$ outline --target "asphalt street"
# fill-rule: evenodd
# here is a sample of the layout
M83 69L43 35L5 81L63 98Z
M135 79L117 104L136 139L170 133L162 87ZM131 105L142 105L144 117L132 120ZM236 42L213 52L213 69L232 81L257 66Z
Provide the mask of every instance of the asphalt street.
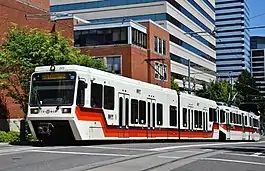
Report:
M249 171L264 171L265 165L265 139L258 142L183 142L161 143L137 143L115 144L71 146L50 146L44 147L22 146L13 146L5 144L0 144L0 171L88 171L146 171L195 171L228 171L232 170Z

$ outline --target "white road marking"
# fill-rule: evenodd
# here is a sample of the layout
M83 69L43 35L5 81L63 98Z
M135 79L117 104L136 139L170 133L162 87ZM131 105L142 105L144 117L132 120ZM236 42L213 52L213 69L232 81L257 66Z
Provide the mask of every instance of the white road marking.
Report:
M103 149L116 150L125 150L140 151L154 151L151 149L144 149L130 148L125 148L115 147L101 146L82 146L80 147L91 148Z
M0 150L0 154L5 153L16 152L27 151L25 150L35 149L35 147L17 147L19 148L12 149L8 148L10 149Z
M254 156L255 157L261 155L263 153L255 153L249 156Z
M256 157L261 158L265 158L265 156L256 156L244 154L232 153L223 153L225 154L237 156L250 157Z
M169 156L156 156L160 158L173 159L180 159L182 157Z
M122 157L135 156L137 155L133 155L119 154L103 153L92 153L76 152L72 152L68 151L70 152L62 151L48 151L44 150L46 151L40 150L29 150L30 152L34 152L47 153L62 154L67 154L82 155L88 155L103 156L111 156Z
M264 143L265 141L262 141L258 142L242 142L226 143L218 143L202 144L194 144L190 145L174 146L170 146L166 147L156 148L151 149L151 150L158 151L166 150L177 149L183 148L196 147L214 146L229 145L247 144L252 143Z
M202 158L199 160L204 160L215 161L228 162L237 163L248 164L257 165L261 165L265 166L265 163L252 162L248 161L233 160L224 159L214 158Z

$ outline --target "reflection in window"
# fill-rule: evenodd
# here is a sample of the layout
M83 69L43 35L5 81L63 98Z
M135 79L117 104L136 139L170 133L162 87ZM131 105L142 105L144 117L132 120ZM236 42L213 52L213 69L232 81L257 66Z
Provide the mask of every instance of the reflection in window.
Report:
M134 124L138 124L138 100L132 99L131 100L131 123Z
M104 86L104 107L105 109L114 110L114 87L106 86Z
M104 57L95 57L95 59L99 59L103 60L106 66L108 71L116 74L120 74L122 73L121 70L121 56L108 56Z
M155 35L154 37L154 51L157 52L158 52L158 40L157 42L158 39Z
M157 125L163 125L163 105L159 103L157 103Z
M170 106L170 126L177 126L177 108L174 106Z
M167 80L167 75L168 71L167 66L165 63L163 68L163 64L158 62L155 62L155 67L154 65L155 69L155 79L162 80Z
M134 28L132 28L132 43L135 45L145 48L147 48L147 43L145 42L147 42L146 38L147 40L147 35L144 33Z
M74 41L75 47L92 46L102 45L121 44L128 44L128 34L127 27L122 27L118 28L108 28L100 29L82 30L78 30L74 32Z
M92 83L91 86L91 107L96 108L102 108L102 94L103 86L100 84Z

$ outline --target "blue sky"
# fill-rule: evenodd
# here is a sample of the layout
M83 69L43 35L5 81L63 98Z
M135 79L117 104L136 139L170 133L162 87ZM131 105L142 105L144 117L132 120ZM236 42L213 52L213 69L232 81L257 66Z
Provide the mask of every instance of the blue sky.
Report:
M248 2L250 10L250 25L253 26L258 26L265 25L265 0L248 0ZM265 28L261 28L263 29L258 29L250 30L250 34L251 36L256 35L260 35L265 36ZM256 16L259 15L261 16ZM253 17L255 18L252 18Z

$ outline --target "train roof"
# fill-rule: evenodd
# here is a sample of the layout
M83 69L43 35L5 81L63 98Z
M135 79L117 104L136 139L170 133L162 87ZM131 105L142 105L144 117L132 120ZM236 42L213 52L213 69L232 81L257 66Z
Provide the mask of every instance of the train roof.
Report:
M158 85L151 84L143 81L137 80L119 75L104 71L98 69L94 69L94 68L77 65L54 65L55 69L54 72L74 71L85 72L90 73L92 76L93 74L100 75L106 77L107 77L110 79L123 81L127 83L136 84L142 87L155 89L159 91L162 91L166 93L176 93L176 91L171 89L162 87ZM35 68L35 72L51 72L50 68L52 67L50 66L41 66Z

